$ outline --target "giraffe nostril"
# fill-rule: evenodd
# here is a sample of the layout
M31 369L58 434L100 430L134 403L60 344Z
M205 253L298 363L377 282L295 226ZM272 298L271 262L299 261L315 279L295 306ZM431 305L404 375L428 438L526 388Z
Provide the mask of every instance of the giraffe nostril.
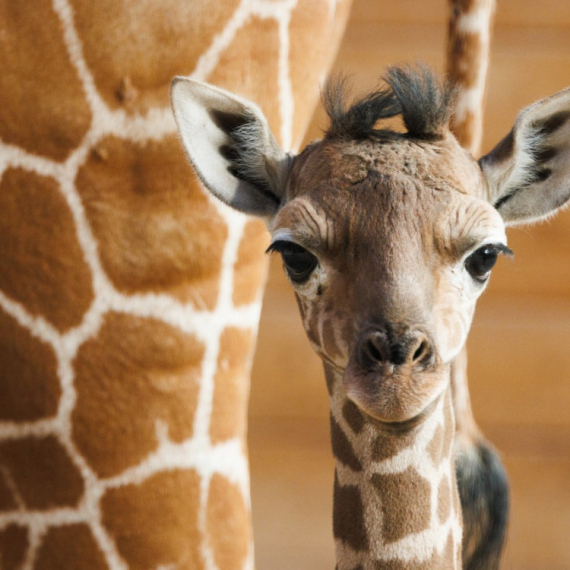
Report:
M370 338L367 342L367 348L368 352L372 359L378 362L383 362L383 358L381 353L374 343Z
M413 362L417 362L419 360L423 358L423 357L427 352L427 344L424 340L416 350L413 356Z

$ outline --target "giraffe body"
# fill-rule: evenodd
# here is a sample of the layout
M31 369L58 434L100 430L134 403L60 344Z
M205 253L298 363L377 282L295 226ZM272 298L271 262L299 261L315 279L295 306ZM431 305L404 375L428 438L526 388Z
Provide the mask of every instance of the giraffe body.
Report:
M179 144L167 97L172 76L185 73L257 97L283 146L293 148L302 137L318 98L317 80L331 62L348 14L348 1L168 0L164 2L53 0L25 3L0 1L0 7L0 327L0 568L25 570L70 569L116 570L161 568L239 570L253 567L246 425L250 367L265 275L263 226L211 199L191 173ZM305 54L313 53L309 67Z

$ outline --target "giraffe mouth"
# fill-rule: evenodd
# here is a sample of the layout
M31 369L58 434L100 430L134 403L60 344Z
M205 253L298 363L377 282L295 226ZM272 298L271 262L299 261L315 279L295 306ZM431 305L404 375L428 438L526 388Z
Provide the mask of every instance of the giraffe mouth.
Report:
M352 358L342 374L342 383L348 397L365 413L380 421L388 423L401 422L407 422L423 415L432 403L442 392L449 381L449 375L445 373L445 366L434 366L421 370L389 364L371 370L363 367Z

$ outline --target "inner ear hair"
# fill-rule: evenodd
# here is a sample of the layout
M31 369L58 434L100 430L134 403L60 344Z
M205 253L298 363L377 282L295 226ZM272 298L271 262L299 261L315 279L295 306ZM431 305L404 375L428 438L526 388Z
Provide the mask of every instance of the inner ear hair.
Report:
M553 96L538 102L524 110L519 116L511 132L489 153L480 159L479 163L488 183L490 201L501 214L507 224L525 223L542 219L552 214L570 199L570 185L567 181L570 177L570 90L565 90Z
M280 205L291 161L290 157L277 143L262 112L255 104L214 86L180 76L173 81L171 95L175 118L183 144L190 160L202 182L214 195L233 208L249 214L265 217L274 216Z

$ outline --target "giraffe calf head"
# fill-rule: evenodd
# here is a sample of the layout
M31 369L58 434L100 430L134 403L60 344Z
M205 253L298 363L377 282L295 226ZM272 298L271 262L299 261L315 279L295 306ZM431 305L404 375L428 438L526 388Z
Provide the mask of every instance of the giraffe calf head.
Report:
M453 103L453 90L440 84L430 71L393 68L386 75L387 88L370 94L348 106L345 102L342 82L329 87L324 97L331 124L323 140L311 144L295 157L281 150L260 110L252 104L213 87L186 79L175 80L172 91L173 107L183 143L198 174L214 194L238 210L264 217L273 238L269 249L281 254L288 277L295 291L306 332L314 349L342 380L342 389L365 413L384 422L403 422L421 415L440 397L449 381L448 367L465 343L477 298L483 292L498 254L511 252L506 246L505 225L544 218L570 200L570 91L564 91L523 111L512 131L492 152L477 162L461 148L447 127ZM378 128L377 122L399 115L403 118L404 132Z

